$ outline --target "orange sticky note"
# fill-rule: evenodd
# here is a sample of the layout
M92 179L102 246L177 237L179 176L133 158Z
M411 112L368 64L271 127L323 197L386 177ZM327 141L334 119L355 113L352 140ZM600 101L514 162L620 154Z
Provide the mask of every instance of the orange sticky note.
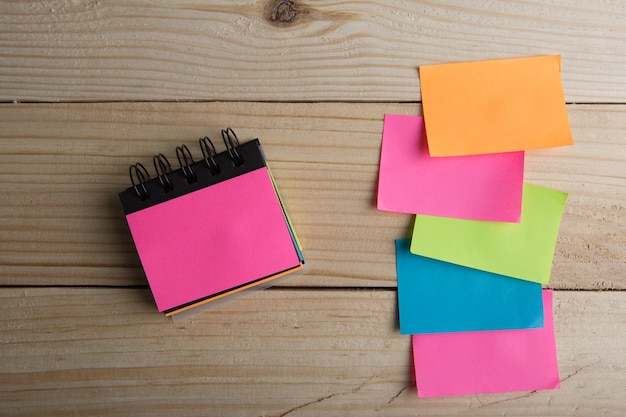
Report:
M560 70L560 55L421 66L419 70L424 114L430 156L453 156L518 151L567 145L573 144L565 103Z

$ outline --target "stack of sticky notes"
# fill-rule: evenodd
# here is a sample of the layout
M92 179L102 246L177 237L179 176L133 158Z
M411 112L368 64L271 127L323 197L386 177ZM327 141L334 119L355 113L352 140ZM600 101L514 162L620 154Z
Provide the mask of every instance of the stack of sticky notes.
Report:
M412 335L414 364L418 396L428 397L559 388L559 382L552 311L552 292L541 287L548 286L559 225L568 194L524 182L524 151L573 144L561 80L559 55L424 66L419 68L424 116L385 115L382 140L377 205L380 210L416 214L411 239L396 241L396 256L400 333Z

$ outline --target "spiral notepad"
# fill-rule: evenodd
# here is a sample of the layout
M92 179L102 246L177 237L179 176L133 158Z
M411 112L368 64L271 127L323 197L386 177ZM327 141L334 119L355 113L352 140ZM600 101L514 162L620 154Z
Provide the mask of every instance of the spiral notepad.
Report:
M176 147L176 153L180 168L173 170L167 158L161 153L152 158L157 177L151 179L146 168L140 163L130 166L132 186L119 195L135 246L159 311L171 316L244 290L272 285L276 279L302 270L304 261L299 244L274 183L258 139L241 144L231 128L221 131L226 150L218 154L212 141L206 137L199 140L203 158L195 162L187 145Z

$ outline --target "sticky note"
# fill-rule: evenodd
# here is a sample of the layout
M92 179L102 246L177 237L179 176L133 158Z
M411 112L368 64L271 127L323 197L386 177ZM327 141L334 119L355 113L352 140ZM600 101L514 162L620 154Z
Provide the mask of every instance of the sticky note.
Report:
M422 398L504 392L556 389L560 387L555 341L552 306L552 290L543 290L544 328L517 330L504 330L477 332L422 334L412 336L414 363L418 396Z
M413 231L410 251L415 254L490 272L507 276L545 284L549 282L553 256L560 222L566 199L567 193L530 184L524 184L521 220L517 223L491 222L416 215Z
M401 334L415 334L532 328L543 327L543 309L541 284L512 278L416 255L409 253L409 240L396 240L397 278L400 327Z
M424 118L416 116L392 115L385 115L381 149L377 204L378 209L396 212L492 221L519 222L521 210L524 162L524 153L520 152L436 158L430 157L424 127Z
M252 171L127 215L127 221L132 232L134 242L159 311L166 311L197 300L200 296L211 296L283 274L287 271L302 267L300 255L286 219L267 168L264 166Z
M560 55L421 66L419 70L424 113L430 156L449 156L507 152L568 145L573 143L566 109L560 69Z

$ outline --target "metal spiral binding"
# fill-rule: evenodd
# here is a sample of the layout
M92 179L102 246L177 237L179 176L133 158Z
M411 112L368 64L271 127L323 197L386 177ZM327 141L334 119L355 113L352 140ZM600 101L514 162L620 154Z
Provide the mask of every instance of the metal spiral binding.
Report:
M168 176L172 171L171 165L167 158L161 153L159 153L153 157L153 162L156 173L164 192L172 191L174 187Z
M130 166L129 171L129 175L135 192L139 198L143 201L150 198L150 192L145 188L145 183L150 180L150 176L146 168L141 163L137 163ZM137 182L135 181L135 177L137 177Z
M220 169L219 165L215 162L214 156L217 154L216 149L213 143L208 136L199 139L199 144L204 157L204 159L212 175L216 175L220 173Z
M180 167L180 171L188 184L201 183L191 188L195 189L203 184L212 184L240 174L248 168L237 168L244 165L244 154L251 156L247 167L263 166L264 162L262 155L258 159L254 153L249 154L247 144L241 145L238 138L231 127L221 130L222 138L228 153L224 152L218 153L212 140L207 136L200 138L199 143L205 164L195 163L190 149L184 144L176 147L176 154ZM157 178L164 193L170 193L167 198L158 196L152 198L151 193L156 193L157 188L156 181L152 181L149 173L145 166L139 162L130 166L129 170L132 186L128 191L133 192L142 202L151 199L147 204L155 204L162 199L174 198L185 193L184 187L177 186L181 180L178 169L173 170L169 161L164 154L160 153L153 157L153 163ZM226 158L230 158L237 169L233 170L223 165ZM200 166L206 164L211 175L207 176ZM134 203L127 203L128 208L132 213L135 209ZM194 169L201 171L197 175Z
M239 141L233 129L229 127L229 128L221 130L222 138L227 148L229 154L235 165L236 166L240 166L245 162L237 150L236 147L240 145Z
M193 183L197 181L197 177L190 166L194 163L191 153L186 145L178 146L177 145L176 150L177 158L184 176L189 184Z

